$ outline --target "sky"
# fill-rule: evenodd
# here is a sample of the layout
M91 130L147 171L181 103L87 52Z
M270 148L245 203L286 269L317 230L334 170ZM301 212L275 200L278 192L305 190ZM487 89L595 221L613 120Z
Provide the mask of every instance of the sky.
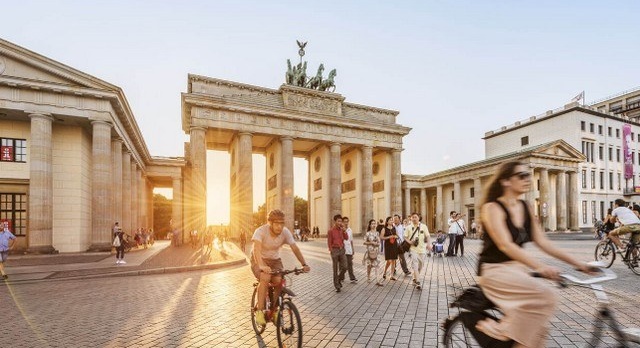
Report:
M483 133L562 106L584 90L587 103L640 86L639 1L454 1L122 1L38 1L23 0L3 3L0 37L123 88L152 156L183 156L183 142L189 140L181 128L180 93L187 91L187 75L191 73L276 89L284 82L287 59L298 61L296 40L307 41L305 57L312 75L322 62L327 70L337 69L336 90L349 102L400 111L397 122L413 129L403 142L402 174L427 174L484 159ZM220 168L228 168L228 153L208 152L209 195L208 215L210 224L228 221L228 175L219 175ZM307 161L295 160L295 194L306 198ZM264 157L254 156L254 183L264 179ZM264 203L264 187L254 184L255 205Z

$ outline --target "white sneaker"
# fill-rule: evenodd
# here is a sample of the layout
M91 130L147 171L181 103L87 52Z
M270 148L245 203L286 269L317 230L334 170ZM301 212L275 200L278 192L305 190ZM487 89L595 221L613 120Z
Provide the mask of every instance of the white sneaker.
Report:
M127 263L123 260L120 260L120 264L125 264Z
M116 260L116 264L120 264L120 260Z

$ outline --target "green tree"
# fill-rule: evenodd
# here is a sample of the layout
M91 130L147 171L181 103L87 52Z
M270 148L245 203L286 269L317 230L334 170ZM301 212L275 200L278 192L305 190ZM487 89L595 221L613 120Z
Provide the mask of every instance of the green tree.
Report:
M158 194L153 194L153 227L155 232L156 238L160 238L166 235L169 231L169 223L171 219L172 215L172 200L167 199L164 195Z
M254 229L266 223L267 216L266 207L266 203L264 204L259 206L257 211L253 213L253 217Z
M298 221L300 227L304 226L309 227L308 212L308 201L295 195L294 200L294 221Z

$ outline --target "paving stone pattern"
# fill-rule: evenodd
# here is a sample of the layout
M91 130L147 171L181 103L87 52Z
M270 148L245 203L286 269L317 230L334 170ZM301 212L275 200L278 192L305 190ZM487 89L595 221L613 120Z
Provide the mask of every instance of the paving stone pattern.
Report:
M0 286L0 306L4 324L0 328L0 342L10 342L13 347L277 347L274 327L270 324L261 337L255 335L250 322L249 309L254 279L247 265L220 270L188 272L157 275L57 281ZM345 283L342 293L335 293L331 279L331 262L324 239L299 244L312 269L311 273L293 276L289 286L297 295L293 301L301 312L304 334L304 347L437 347L441 341L440 325L445 318L457 312L447 305L464 287L475 283L475 271L479 241L467 240L465 257L430 258L422 276L424 288L417 291L410 283L410 277L400 276L397 281L387 281L382 288L366 282L366 270L361 262L363 247L357 246L354 261L358 284ZM595 312L595 301L591 290L572 287L558 291L563 301L551 324L547 347L583 347L590 334ZM613 268L621 278L604 285L610 290L611 307L623 327L639 327L637 287L640 279L617 260ZM558 245L569 249L584 260L592 259L595 241L556 241ZM295 258L288 249L283 254L284 266L296 266ZM602 347L611 346L615 343L607 331Z

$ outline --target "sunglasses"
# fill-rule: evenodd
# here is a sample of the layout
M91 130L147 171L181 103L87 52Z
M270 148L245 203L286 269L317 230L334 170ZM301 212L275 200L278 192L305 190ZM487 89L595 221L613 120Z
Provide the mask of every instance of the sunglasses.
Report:
M529 172L519 172L511 175L511 177L516 176L521 180L523 180L527 179L531 177L531 173Z

